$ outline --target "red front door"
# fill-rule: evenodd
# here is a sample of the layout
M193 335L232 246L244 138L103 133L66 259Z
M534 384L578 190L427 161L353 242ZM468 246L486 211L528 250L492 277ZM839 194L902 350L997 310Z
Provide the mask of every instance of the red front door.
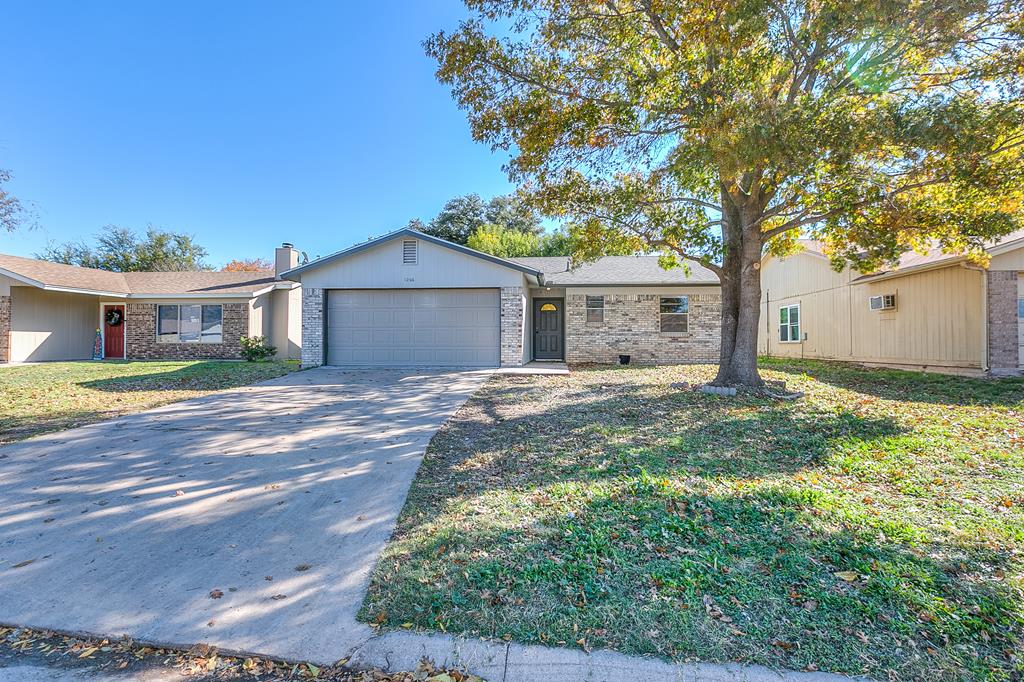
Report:
M123 305L105 305L104 310L104 358L124 358L124 314L125 310Z

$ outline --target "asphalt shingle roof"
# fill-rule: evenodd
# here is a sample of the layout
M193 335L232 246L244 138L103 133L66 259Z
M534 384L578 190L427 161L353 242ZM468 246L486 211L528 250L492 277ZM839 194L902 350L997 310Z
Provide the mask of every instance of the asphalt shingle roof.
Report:
M277 281L272 271L229 272L211 271L189 271L185 272L134 272L124 274L133 295L156 294L175 294L182 293L225 294L250 293L274 285Z
M720 284L719 278L715 273L694 261L685 261L686 266L665 270L660 266L658 256L608 256L572 267L568 257L539 257L510 259L542 271L547 286L586 286L591 285L620 286L647 286Z
M119 273L97 269L81 267L10 255L0 254L0 268L48 287L56 287L101 293L111 293L138 296L176 294L221 294L228 295L249 294L277 283L273 271L237 272L194 271L180 272L141 272Z
M924 253L911 250L903 253L896 264L876 272L865 274L859 279L897 272L905 269L947 261L956 261L962 259L962 255L947 253L935 246ZM999 239L993 241L988 248L1006 244L1024 239L1024 229L1013 232ZM808 250L821 255L825 255L822 243L818 241L809 239L801 239L797 241Z

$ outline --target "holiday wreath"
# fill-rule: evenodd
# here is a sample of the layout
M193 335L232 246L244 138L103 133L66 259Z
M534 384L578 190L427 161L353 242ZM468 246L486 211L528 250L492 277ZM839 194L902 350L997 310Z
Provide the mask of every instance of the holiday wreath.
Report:
M110 309L106 311L105 320L108 325L113 327L122 324L123 320L123 312L118 309Z

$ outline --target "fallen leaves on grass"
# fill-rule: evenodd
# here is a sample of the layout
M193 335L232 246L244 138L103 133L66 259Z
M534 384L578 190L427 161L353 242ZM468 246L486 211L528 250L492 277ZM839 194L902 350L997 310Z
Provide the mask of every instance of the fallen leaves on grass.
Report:
M202 643L187 649L161 647L135 641L127 636L115 641L16 627L0 626L0 649L9 649L13 656L21 656L32 664L54 668L81 668L86 665L97 671L111 668L121 671L176 671L185 676L198 676L205 680L230 680L245 679L268 682L282 680L323 680L329 682L482 682L481 678L459 669L438 666L428 659L421 660L413 671L386 672L376 669L355 671L345 667L346 658L331 666L320 666L310 662L292 661L256 656L239 657L224 655L215 647Z
M675 659L729 660L792 668L807 666L877 678L1007 679L1020 663L1003 654L1024 644L1018 586L1024 576L1020 533L1024 509L1018 483L1024 472L1024 382L978 380L786 360L768 362L765 379L784 379L806 395L796 404L743 395L727 401L671 388L672 383L702 384L713 376L713 366L582 368L565 377L494 377L432 439L393 536L378 565L360 617L377 626L596 648ZM603 635L585 627L599 621Z

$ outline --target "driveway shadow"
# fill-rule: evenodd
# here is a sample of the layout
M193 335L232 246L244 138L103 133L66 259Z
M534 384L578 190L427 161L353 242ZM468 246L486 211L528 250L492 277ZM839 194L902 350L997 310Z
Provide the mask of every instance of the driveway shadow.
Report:
M230 651L257 651L278 657L333 663L370 633L354 620L369 573L390 532L426 445L437 428L486 378L478 373L354 372L325 369L291 374L274 380L0 448L0 622L113 635L125 633L150 641L184 645L204 641Z

